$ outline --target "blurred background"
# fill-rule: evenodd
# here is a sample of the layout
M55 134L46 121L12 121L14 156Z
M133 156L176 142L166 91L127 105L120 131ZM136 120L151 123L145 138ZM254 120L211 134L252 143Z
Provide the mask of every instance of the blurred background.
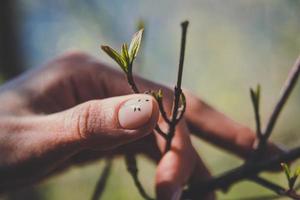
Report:
M87 52L110 64L117 67L99 48L100 44L108 44L118 49L124 41L130 41L132 35L136 30L139 22L143 21L145 25L145 35L140 56L140 65L135 70L142 76L171 86L175 84L180 42L180 22L186 19L190 20L187 43L186 57L183 81L184 87L189 89L226 114L240 122L254 128L254 117L249 94L249 87L255 87L259 82L262 87L261 113L264 123L277 99L281 87L290 69L300 52L300 1L292 0L253 0L249 1L229 0L189 0L183 1L177 0L153 1L115 0L108 1L96 0L54 0L50 1L28 0L24 1L4 0L0 6L0 78L2 83L24 71L40 67L46 62L66 51L75 49ZM38 199L42 200L59 199L81 200L90 198L95 185L104 165L102 160L93 164L72 168L65 173L51 178L33 187L11 192L0 196L0 200L25 199ZM292 147L300 144L300 100L300 86L299 82L275 128L272 138L275 142ZM107 200L121 199L136 200L141 199L127 171L122 158L113 161L113 169L102 199ZM207 143L194 139L194 144L214 175L243 163L241 160ZM231 200L271 194L268 190L249 182L244 181L233 186L226 194L218 191L218 199ZM153 196L155 165L141 155L139 159L140 177L148 192ZM263 175L285 186L287 185L284 174L275 174L265 173ZM300 165L297 161L292 168Z

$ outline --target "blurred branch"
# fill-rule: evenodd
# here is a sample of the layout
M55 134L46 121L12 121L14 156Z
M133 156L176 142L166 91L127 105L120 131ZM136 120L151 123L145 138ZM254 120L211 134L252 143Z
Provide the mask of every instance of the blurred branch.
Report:
M153 200L146 192L141 183L138 177L138 171L136 159L135 155L130 153L126 153L128 154L125 154L125 158L127 169L127 170L130 174L132 177L134 181L134 183L142 197L147 200Z
M217 177L210 180L198 182L198 185L193 185L190 191L186 191L184 196L187 197L196 196L200 196L215 190L217 189L226 190L233 184L238 182L242 180L248 179L260 173L271 169L278 165L282 162L290 162L295 160L300 157L300 146L282 154L281 155L277 155L265 160L257 161L257 163L245 164L239 167L233 169Z
M300 196L296 194L297 193L293 190L289 190L291 189L286 190L286 189L276 184L269 181L258 176L255 177L250 178L250 180L252 180L256 183L257 183L270 190L274 192L280 196L284 196L289 197L293 199L300 199Z
M274 168L274 166L279 166L283 162L288 163L300 157L300 146L289 151L263 160L259 159L255 159L255 157L260 156L261 152L265 151L267 147L267 141L271 134L280 113L297 82L300 72L300 56L292 68L284 85L279 99L267 123L266 128L262 135L258 132L257 136L259 141L259 144L256 150L254 150L254 159L252 157L241 166L231 170L218 177L189 186L191 187L183 193L183 198L189 198L196 199L201 196L217 189L226 190L233 184L244 179L249 179L273 191L279 195L288 196L294 199L300 199L300 197L292 190L286 190L277 185L263 179L257 177L259 173ZM257 126L257 130L259 131L260 124L258 112L259 110L258 101L259 103L259 88L256 92L252 91L251 95L254 106Z
M99 200L101 197L103 193L106 186L107 181L111 171L112 165L112 161L111 159L107 159L105 165L105 166L96 185L95 190L91 199L94 200Z
M271 134L273 129L275 125L279 115L296 84L300 73L300 56L299 56L291 70L285 83L282 89L282 91L279 99L271 115L268 120L266 127L264 131L264 136L266 139L267 140Z
M248 179L251 180L265 187L279 195L284 195L286 191L284 188L267 180L262 178L258 176L255 176Z

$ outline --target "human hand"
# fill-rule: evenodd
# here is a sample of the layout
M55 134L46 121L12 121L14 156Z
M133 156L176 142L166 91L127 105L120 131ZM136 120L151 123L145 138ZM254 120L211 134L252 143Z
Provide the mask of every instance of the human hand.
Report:
M175 199L179 197L183 186L188 183L210 178L210 174L193 147L189 135L190 130L201 133L201 137L222 147L242 157L248 157L253 147L255 135L249 128L235 122L206 104L194 95L186 93L188 103L185 116L177 128L172 144L171 150L162 156L165 140L156 134L149 134L157 122L164 128L163 120L158 120L159 112L155 100L150 96L143 94L128 95L131 91L123 74L108 67L96 60L86 55L79 53L72 53L63 56L51 62L43 68L35 69L1 87L0 94L0 126L2 131L0 135L0 172L1 176L0 185L0 191L8 188L12 188L35 182L72 165L94 160L103 157L119 155L126 152L143 153L158 163L156 174L156 190L158 199ZM170 113L172 100L172 91L164 86L136 77L136 80L142 91L160 89L164 92L166 110ZM128 99L140 108L147 108L138 113L127 109L121 112ZM280 151L271 143L269 150L273 152ZM214 199L214 195L210 194L206 199ZM134 109L131 104L128 109ZM139 100L144 101L141 105Z

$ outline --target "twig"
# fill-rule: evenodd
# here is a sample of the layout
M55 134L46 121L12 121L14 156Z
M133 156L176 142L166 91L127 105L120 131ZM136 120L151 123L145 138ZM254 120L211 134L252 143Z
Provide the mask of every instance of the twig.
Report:
M292 91L296 84L300 73L300 56L299 56L294 65L290 71L287 79L282 89L282 91L279 99L272 113L267 122L266 129L265 127L264 134L264 138L267 140L271 134L273 129L275 125L279 115L287 100Z
M167 124L171 124L171 122L168 116L167 115L167 114L164 108L163 103L161 98L157 99L158 104L160 112L160 113L162 116L164 120Z
M254 110L256 125L256 130L257 138L260 139L262 138L261 123L259 110L260 108L260 87L258 84L256 91L256 92L252 89L250 89L250 94Z
M269 118L267 122L266 127L263 132L261 137L259 138L259 142L253 154L253 156L250 161L254 161L261 158L267 148L267 143L268 139L270 136L279 116L279 115L288 99L291 93L297 82L300 72L300 55L291 69L283 87L279 98L274 108L272 113Z
M149 196L146 192L141 183L139 180L138 175L138 171L136 159L135 155L128 153L125 155L125 159L128 172L130 173L134 181L134 183L142 197L147 200L155 200Z
M127 74L127 80L129 84L130 85L133 92L136 93L140 93L139 89L138 89L137 85L136 85L132 75L132 71L130 70ZM133 67L128 68L130 69Z
M262 161L258 161L252 164L244 164L241 166L231 170L217 177L210 180L204 181L199 182L199 183L192 186L191 190L187 192L196 196L201 197L201 195L208 193L217 189L225 190L229 188L233 184L239 181L255 176L261 172L271 169L283 162L290 162L295 160L300 157L300 146L289 151Z
M284 188L278 185L260 177L256 176L257 177L252 177L248 180L252 180L256 183L258 183L264 187L269 189L270 190L274 192L280 196L282 196L289 197L293 199L298 200L300 199L300 196L295 193L295 191L291 190L287 190Z
M300 157L300 146L289 151L277 156L272 157L266 160L256 160L256 162L247 162L241 166L237 168L231 170L216 178L193 185L184 193L183 197L200 197L204 194L208 193L217 189L221 189L226 190L233 184L243 179L248 179L252 177L256 176L261 172L270 169L275 166L280 164L282 162L289 162L294 160ZM258 148L256 149L256 153L260 154L260 152L266 149L266 144L269 137L273 129L279 115L290 94L295 86L300 73L300 57L299 57L290 72L279 99L267 123L266 129L263 132L263 137L260 138ZM256 105L258 101L254 101L255 112L258 113L258 105ZM257 179L253 180L261 184L262 180ZM255 119L258 123L259 118ZM293 193L292 195L297 195Z
M166 153L171 147L171 143L175 133L175 128L178 122L177 120L177 116L180 98L182 91L181 87L182 79L183 68L185 51L186 42L186 38L187 30L189 22L187 21L185 21L181 23L182 31L181 45L180 52L179 66L178 70L177 83L175 88L174 89L174 100L173 105L171 122L169 125L168 135L165 151Z
M163 137L163 138L167 140L167 136L168 137L166 133L164 133L158 125L158 123L155 128L155 131L157 131L157 133Z
M285 188L282 187L276 184L269 181L258 176L253 176L255 177L251 177L248 179L254 181L254 182L259 184L266 188L267 188L272 191L279 195L285 195L286 191Z
M112 165L112 161L111 159L107 159L105 165L105 166L96 185L93 195L91 199L94 200L99 200L101 197L105 188L109 175L111 171Z

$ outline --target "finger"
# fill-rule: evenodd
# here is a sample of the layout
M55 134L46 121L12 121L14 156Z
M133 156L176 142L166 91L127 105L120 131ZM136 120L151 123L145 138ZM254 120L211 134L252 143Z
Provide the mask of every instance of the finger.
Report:
M210 142L230 151L231 152L243 158L248 158L252 152L255 147L256 134L252 130L245 126L239 123L232 120L222 113L216 110L207 104L202 101L194 95L190 93L185 91L186 96L188 102L185 115L189 129L193 134ZM269 142L268 147L268 155L281 153L283 150L275 145Z
M204 200L212 200L216 199L214 192L210 192L202 195L203 196L199 196L199 189L202 190L200 189L202 188L197 188L197 184L202 181L206 181L212 178L211 174L208 169L205 165L201 158L197 154L195 150L196 159L195 166L195 167L193 172L189 181L189 189L193 189L190 191L189 190L189 195L188 199L196 199L200 198Z
M84 148L94 148L103 150L112 148L128 142L133 141L146 135L152 131L157 122L159 113L156 101L154 100L152 96L140 94L141 95L130 95L91 101L86 102L66 111L46 116L43 120L48 122L49 129L61 129L61 132L56 141L61 140L62 143L68 143L68 140L76 143L80 143Z
M164 199L177 199L180 197L183 187L188 181L195 167L196 156L194 151L186 128L184 122L181 122L178 126L174 137L172 141L171 148L168 152L164 154L158 165L156 173L156 191L158 200ZM159 141L159 145L162 151L163 150L166 142Z

